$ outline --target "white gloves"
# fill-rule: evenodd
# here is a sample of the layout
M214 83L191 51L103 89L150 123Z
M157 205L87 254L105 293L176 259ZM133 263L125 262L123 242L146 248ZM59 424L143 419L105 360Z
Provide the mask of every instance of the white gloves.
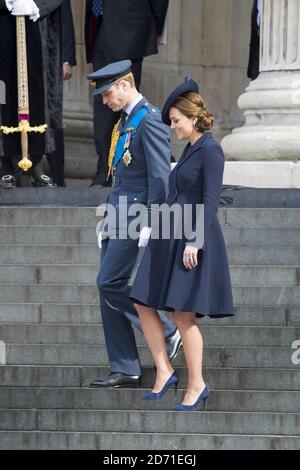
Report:
M100 230L98 237L98 244L100 250L102 247L102 233Z
M13 1L15 0L5 0L6 6L9 11L11 11L13 6Z
M40 16L39 9L33 0L5 0L6 2L7 7L11 12L14 16L29 16L29 18L35 22Z
M152 230L151 227L143 227L140 234L139 238L138 247L146 247L148 243L151 233Z
M138 247L146 247L148 243L151 233L151 227L143 227L140 234L139 238ZM103 240L102 236L102 232L100 230L98 237L98 243L99 249L102 249L102 240Z

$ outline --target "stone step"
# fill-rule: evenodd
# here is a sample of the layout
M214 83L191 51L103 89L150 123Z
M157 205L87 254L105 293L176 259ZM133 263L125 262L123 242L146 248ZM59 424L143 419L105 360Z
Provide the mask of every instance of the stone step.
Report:
M269 229L273 228L298 229L300 228L300 208L244 208L225 208L219 210L219 216L225 226L229 227L244 228L248 229L257 228L262 228Z
M185 391L180 389L176 397L173 388L159 400L149 401L141 400L141 395L150 389L122 389L64 388L16 387L12 388L2 386L0 397L0 408L7 409L15 409L20 408L24 409L39 408L55 409L110 410L114 409L123 410L161 410L172 411L175 405L182 402ZM207 402L206 411L264 412L285 413L300 413L300 391L276 391L220 390L212 389Z
M105 345L61 344L38 344L32 345L6 343L6 364L11 365L56 365L107 366L108 362ZM297 362L293 364L292 357L295 361L299 360L299 353L291 347L205 347L204 352L204 367L215 367L236 368L247 367L254 368L258 367L285 368L292 369L298 366ZM141 363L145 366L150 366L154 364L147 346L139 346L139 352ZM174 360L174 367L179 366L186 366L183 354L181 354Z
M84 264L70 265L66 264L48 265L37 265L21 266L1 265L0 270L0 284L74 284L95 284L97 275L99 268L99 263L95 264ZM233 286L260 286L279 287L300 286L300 267L294 266L262 266L258 267L254 266L231 266L230 270L232 283Z
M0 431L0 450L7 450L118 450L134 451L139 450L162 450L164 451L189 450L300 450L300 440L299 436L258 435L188 434L182 434L144 433L140 434L128 433L93 433L71 432L52 432Z
M98 296L98 291L95 285L80 285L58 284L46 285L48 284L14 285L13 290L10 285L4 284L0 284L0 303L38 303L42 301L46 303L90 304L97 302ZM234 304L246 306L288 306L293 307L300 306L300 287L233 287Z
M15 344L67 344L98 345L105 344L104 334L102 324L95 328L95 325L67 324L0 324L0 339L6 343ZM204 342L207 346L220 346L257 347L261 346L280 347L291 347L292 343L298 339L300 340L300 328L292 327L261 327L243 326L239 327L233 326L217 326L202 326L201 331L203 336ZM143 335L139 330L135 329L136 340L138 345L145 345L145 339Z
M97 243L96 229L96 225L92 226L42 226L36 225L26 226L22 225L16 226L0 226L0 244L11 244L34 245L85 245L89 244L94 245Z
M227 249L229 264L232 265L249 265L258 267L267 265L280 266L278 265L287 266L300 266L300 252L299 248L291 246L281 246L279 250L277 246L232 246L228 245Z
M66 163L65 174L68 174L68 167L71 163L73 174L77 168L78 179L73 179L65 178L66 187L48 188L39 188L25 187L17 188L13 191L1 191L0 200L0 204L4 206L36 206L38 207L42 205L49 206L57 205L58 206L95 206L104 202L107 197L109 188L105 188L100 186L89 188L92 180L90 178L82 179L82 177L87 170L90 172L92 167L94 167L96 160L83 158L77 159L71 159L71 161L67 158ZM24 181L26 177L22 176L22 186L28 186L28 182ZM78 166L82 166L81 171L78 171ZM47 169L46 161L45 165Z
M97 207L62 207L53 205L52 207L48 206L39 207L1 206L0 209L1 214L0 219L0 225L39 225L41 226L48 225L75 226L73 225L86 226L95 226L99 219L96 215ZM222 225L229 227L244 228L273 228L300 229L300 208L266 208L219 208L219 217Z
M300 231L299 229L273 228L232 228L227 226L223 227L223 233L227 245L268 246L300 246ZM8 243L12 243L9 240Z
M54 204L61 206L96 206L106 200L109 188L95 187L90 188L91 178L96 170L96 158L89 158L94 151L93 147L89 150L85 142L82 150L76 143L68 141L67 144L67 152L66 169L65 188L34 188L30 187L30 177L23 175L21 179L22 184L22 188L17 188L13 191L2 191L0 195L0 204L7 206L37 206ZM228 185L223 185L221 196L220 206L249 208L253 207L258 208L295 208L299 207L300 196L299 191L295 188L283 188L279 189L265 188L251 188ZM178 159L184 149L184 144L173 141L172 144L172 152ZM213 133L219 142L227 133L223 131L217 130ZM76 146L76 152L79 156L74 158L74 152L70 146ZM48 161L44 161L45 169L49 171ZM82 151L84 155L82 159Z
M203 412L199 421L199 413L189 413L187 418L187 413L175 413L171 411L162 411L88 410L83 410L15 409L7 410L3 408L0 412L0 431L37 431L70 432L74 431L81 432L103 432L124 433L129 431L133 433L156 433L158 428L161 433L176 434L180 433L193 434L222 434L283 435L287 436L298 434L300 423L300 413L226 412Z
M107 376L107 368L103 367L83 366L84 367L72 366L9 366L5 365L0 367L0 384L11 387L88 387L93 379ZM293 390L298 391L300 388L300 367L292 369L236 368L205 367L204 372L205 380L209 386L214 389L247 390ZM142 376L143 380L143 386L147 388L151 388L155 380L155 372L153 367L144 367ZM187 386L187 369L182 367L175 367L180 376L180 386L184 388Z
M18 225L0 226L0 244L50 245L96 245L96 224L89 226L62 226ZM300 246L300 229L272 228L234 228L227 226L223 226L223 232L227 245L268 246Z
M245 286L249 287L254 286L275 287L276 286L281 287L296 286L300 286L300 267L294 266L261 266L257 267L253 266L230 266L231 281L233 286Z
M58 323L69 324L73 323L80 324L98 324L100 319L99 304L76 305L68 304L55 304L51 303L47 304L31 303L12 303L10 304L0 303L0 323ZM199 325L210 325L215 324L218 326L283 326L300 326L300 312L298 308L273 306L274 307L262 306L258 307L248 306L236 306L236 314L234 317L215 320L207 318L204 318L199 321Z
M298 189L292 188L253 188L225 185L224 185L220 196L231 199L229 203L231 207L242 207L249 208L253 207L258 208L278 208L282 207L289 208L300 208L300 193Z
M97 245L68 245L70 246L60 245L50 246L44 245L9 245L1 245L1 257L3 265L28 265L51 264L60 264L62 263L71 265L82 264L92 264L99 259L99 249Z
M4 265L13 265L17 266L22 265L59 264L67 264L71 265L84 264L94 264L99 258L99 249L96 243L93 245L71 245L67 246L63 245L48 246L42 245L23 245L3 244L1 247L1 263ZM268 266L268 265L277 266L300 266L300 250L294 246L281 246L280 250L275 246L229 246L227 248L229 263L233 265Z
M33 226L31 225L46 226L82 226L86 227L88 226L95 227L99 221L99 217L96 216L97 207L74 207L44 206L40 207L0 206L0 225L5 226L24 225Z

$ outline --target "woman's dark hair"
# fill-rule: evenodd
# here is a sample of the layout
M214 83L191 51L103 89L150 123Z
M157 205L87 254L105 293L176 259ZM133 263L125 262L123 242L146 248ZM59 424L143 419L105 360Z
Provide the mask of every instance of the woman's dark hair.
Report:
M198 94L194 92L187 92L182 95L178 97L172 106L178 109L184 115L189 118L196 117L197 121L195 125L195 129L199 132L203 133L211 129L214 123L214 116L208 112L206 106L202 97Z

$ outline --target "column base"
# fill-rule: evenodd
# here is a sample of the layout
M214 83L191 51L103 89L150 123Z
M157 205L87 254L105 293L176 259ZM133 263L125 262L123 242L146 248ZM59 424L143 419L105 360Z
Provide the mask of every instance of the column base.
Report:
M224 185L230 185L257 188L295 188L300 189L300 162L286 161L258 161L240 161L236 162L230 161L226 161L223 182Z

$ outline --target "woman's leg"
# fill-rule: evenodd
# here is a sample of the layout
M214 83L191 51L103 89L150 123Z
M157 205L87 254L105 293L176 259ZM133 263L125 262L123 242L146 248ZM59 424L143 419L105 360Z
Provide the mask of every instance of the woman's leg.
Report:
M155 309L135 304L135 307L139 315L143 332L152 355L157 369L156 381L152 392L159 392L165 384L174 371L174 370L168 358L165 343L165 335L162 323Z
M187 391L184 397L183 404L188 405L194 404L205 386L202 374L203 344L202 336L196 323L195 314L186 312L174 311L173 318L175 323L180 333L182 339L184 351L188 369L188 384Z

